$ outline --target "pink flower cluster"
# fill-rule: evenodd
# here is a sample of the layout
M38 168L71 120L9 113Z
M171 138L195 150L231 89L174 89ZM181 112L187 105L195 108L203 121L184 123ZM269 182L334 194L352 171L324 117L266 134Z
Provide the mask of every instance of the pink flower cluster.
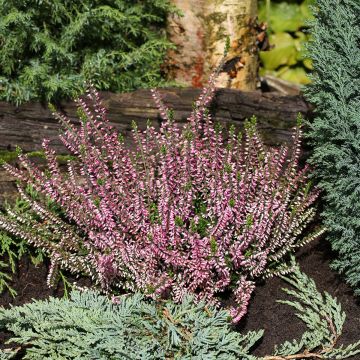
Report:
M44 249L52 260L49 283L53 282L55 270L61 268L90 275L105 291L116 293L117 288L133 291L139 290L154 298L171 296L175 301L180 301L187 292L218 306L222 293L231 291L235 305L230 312L235 323L244 315L257 278L287 271L284 261L287 254L318 235L314 234L302 239L301 234L316 212L311 205L317 197L317 191L309 191L306 169L298 170L301 129L294 130L294 145L292 150L284 146L278 149L265 147L259 137L254 119L246 123L243 135L231 128L224 141L224 131L213 122L207 108L214 96L216 71L197 101L186 125L182 129L174 122L172 112L164 105L158 92L153 90L153 96L163 119L159 132L150 123L144 132L133 126L134 150L125 145L121 136L110 126L97 92L93 88L87 91L87 100L77 100L81 122L80 128L75 127L64 115L56 114L64 128L61 140L77 160L69 161L67 172L61 171L48 141L43 143L48 165L47 172L31 163L25 154L20 154L20 168L5 165L7 170L24 184L30 184L41 196L37 199L30 198L20 185L20 192L33 208L37 218L23 216L10 212L0 216L0 227ZM62 215L51 211L44 204L49 201L61 206Z

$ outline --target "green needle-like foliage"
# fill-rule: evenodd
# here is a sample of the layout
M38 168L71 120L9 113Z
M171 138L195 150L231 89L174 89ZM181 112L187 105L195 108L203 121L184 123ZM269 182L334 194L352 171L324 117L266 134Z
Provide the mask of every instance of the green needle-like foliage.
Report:
M85 81L90 81L100 90L108 90L116 92L131 91L137 88L161 85L163 81L161 76L160 67L166 52L172 45L167 41L163 30L167 14L175 11L169 0L85 0L81 1L63 0L46 1L42 0L0 0L0 99L19 103L30 100L54 101L65 98L75 98L83 89Z
M346 317L345 313L342 311L341 304L327 292L321 293L317 290L315 282L297 268L292 274L282 278L287 282L292 285L293 289L282 289L288 294L292 296L295 300L279 300L280 303L286 304L292 306L296 311L296 316L303 321L307 328L300 340L287 341L281 345L275 347L274 355L288 357L287 359L299 359L290 355L298 354L307 354L306 358L309 358L311 352L313 355L312 359L326 359L330 360L339 359L345 359L356 354L360 353L360 341L345 347L337 344L342 333Z
M264 331L251 331L244 335L234 331L230 323L227 311L217 309L202 302L195 304L191 296L186 296L181 304L175 304L170 301L157 302L146 299L140 294L126 295L114 298L112 302L105 296L90 290L84 292L72 291L71 300L52 298L9 309L0 308L0 328L6 329L16 336L9 341L14 341L19 345L8 345L8 349L0 351L0 359L12 359L21 348L25 353L24 359L129 359L213 359L236 360L322 359L326 360L345 359L360 352L360 341L346 347L337 345L346 318L339 303L327 293L319 293L313 281L296 267L294 273L284 279L292 285L293 289L283 289L295 300L282 302L295 308L298 316L305 324L308 329L299 340L288 341L275 348L274 355L259 357L251 355L251 349L261 337Z
M0 234L0 260L0 283L0 294L6 290L14 297L16 295L16 291L11 287L12 275L16 270L17 261L26 253L28 253L32 259L34 263L38 260L40 260L43 258L37 258L32 256L32 252L28 250L28 245L26 241L17 237L11 236L1 231ZM29 211L29 207L27 203L22 200L23 199L18 198L15 204L12 208L13 213L20 214ZM40 253L38 250L38 256Z
M188 296L179 306L171 302L155 303L144 299L143 295L138 294L121 297L119 304L112 304L106 297L91 291L82 292L72 291L71 300L51 298L47 301L36 301L30 304L8 310L0 309L0 325L15 333L17 342L30 345L26 351L26 359L178 359L238 359L247 354L250 348L262 335L262 331L249 333L245 335L232 331L228 319L228 314L225 310L219 311L202 303L195 305L192 298Z
M314 146L314 150L311 162L314 166L316 176L319 182L319 187L323 189L325 203L323 217L329 231L328 236L334 250L338 252L338 258L333 264L334 268L344 275L350 285L354 287L356 293L360 295L360 110L360 2L356 0L317 0L314 10L315 18L311 25L312 29L312 40L308 46L309 53L314 65L313 83L307 87L306 92L307 98L316 106L316 117L310 125L309 136Z
M28 255L32 263L36 265L42 262L44 258L44 253L39 249L33 249L25 240L15 236L11 236L0 230L0 292L1 295L6 289L14 298L17 293L11 286L12 276L16 272L17 268L18 262L24 254ZM26 216L27 219L31 218L35 218L35 215L31 213L31 209L28 203L21 198L17 198L13 205L5 204L5 207L15 216ZM31 187L27 187L26 192L32 199L37 198L37 194ZM66 285L66 279L63 278L64 285ZM49 204L49 210L51 210L51 204ZM30 155L34 155L37 153L33 153ZM0 155L0 161L1 159L1 153Z

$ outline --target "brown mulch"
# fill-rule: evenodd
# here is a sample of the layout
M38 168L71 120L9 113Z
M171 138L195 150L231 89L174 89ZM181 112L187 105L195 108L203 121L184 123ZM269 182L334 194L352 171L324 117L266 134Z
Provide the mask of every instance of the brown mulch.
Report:
M276 300L286 298L285 294L281 289L288 284L278 278L272 278L259 285L255 291L248 313L238 326L237 329L241 331L264 329L265 333L263 339L256 348L254 354L259 356L270 355L273 351L274 345L280 344L286 340L299 339L305 329L303 323L295 316L292 307L277 303ZM344 282L338 274L330 269L329 263L333 256L328 243L322 239L308 245L298 253L297 257L302 270L315 280L319 290L328 292L339 300L347 316L344 331L338 343L349 344L360 340L360 301L354 296L352 291ZM13 286L19 294L14 299L7 293L0 295L0 306L19 305L30 302L34 299L44 299L50 296L60 296L64 293L61 283L56 290L49 289L46 285L47 268L45 263L35 267L28 258L24 257L20 262L17 273L14 277ZM9 335L0 331L0 348ZM350 359L352 360L360 359L359 355Z

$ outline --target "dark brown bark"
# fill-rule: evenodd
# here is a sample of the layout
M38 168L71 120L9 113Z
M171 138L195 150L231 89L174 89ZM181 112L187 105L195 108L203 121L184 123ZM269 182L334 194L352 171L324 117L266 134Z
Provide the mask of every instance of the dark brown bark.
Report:
M232 124L241 129L245 119L257 115L258 125L266 144L271 145L277 145L284 142L289 142L291 138L291 128L296 124L296 117L299 112L305 115L309 114L310 109L301 96L282 96L275 93L245 92L229 89L218 89L212 105L212 111L214 118L228 128ZM5 102L0 102L0 150L15 150L16 146L20 146L26 152L40 150L43 138L51 139L51 146L59 153L66 153L65 149L58 137L60 127L47 108L38 103L29 103L16 107ZM108 116L111 122L125 137L130 144L131 121L135 120L140 128L144 128L148 119L152 120L157 128L161 121L149 90L139 90L132 93L122 94L115 94L105 92L101 94L105 105L108 109ZM179 122L185 122L192 109L192 103L198 96L201 90L192 88L185 89L164 89L160 90L167 105L175 110L175 120ZM11 178L0 169L0 207L5 197L14 197L15 189ZM61 109L77 124L76 105L72 102L61 104Z
M255 115L258 119L258 125L265 138L265 142L270 145L275 145L290 139L291 129L296 124L296 117L299 112L306 116L309 112L309 107L301 96L282 96L275 93L243 92L230 89L218 89L212 107L214 118L227 126L231 124L241 127L245 119ZM48 137L57 152L64 152L64 148L58 138L59 124L48 109L39 103L27 103L17 107L5 102L0 102L0 149L14 150L16 146L20 146L24 151L32 151L41 149L41 140ZM147 119L160 123L160 119L149 90L139 90L132 93L116 94L105 92L101 94L105 105L108 109L108 116L113 125L127 137L130 133L132 120L136 121L140 127L145 127ZM173 88L160 90L164 97L164 101L167 105L175 110L175 119L180 122L184 122L192 109L192 103L198 97L200 90L192 88L180 89ZM60 109L76 123L76 105L72 102L62 103Z

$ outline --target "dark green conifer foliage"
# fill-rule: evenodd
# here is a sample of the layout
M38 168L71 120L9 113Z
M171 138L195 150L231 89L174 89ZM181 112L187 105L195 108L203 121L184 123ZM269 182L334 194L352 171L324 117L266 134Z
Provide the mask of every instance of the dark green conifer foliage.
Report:
M314 172L317 177L325 199L323 217L328 230L328 237L334 250L338 251L339 257L333 264L334 268L344 275L349 283L355 288L356 293L360 295L360 0L317 0L314 9L315 19L312 23L312 29L313 41L307 46L314 63L313 83L305 91L307 98L316 106L316 117L311 124L309 135L314 147L314 151L310 162L314 165Z
M160 67L167 49L172 46L166 39L163 29L167 13L175 11L169 0L84 0L80 1L66 0L0 0L0 99L19 103L30 100L52 101L64 98L75 98L83 89L84 80L91 81L99 89L117 92L130 91L140 87L159 86L162 82Z

